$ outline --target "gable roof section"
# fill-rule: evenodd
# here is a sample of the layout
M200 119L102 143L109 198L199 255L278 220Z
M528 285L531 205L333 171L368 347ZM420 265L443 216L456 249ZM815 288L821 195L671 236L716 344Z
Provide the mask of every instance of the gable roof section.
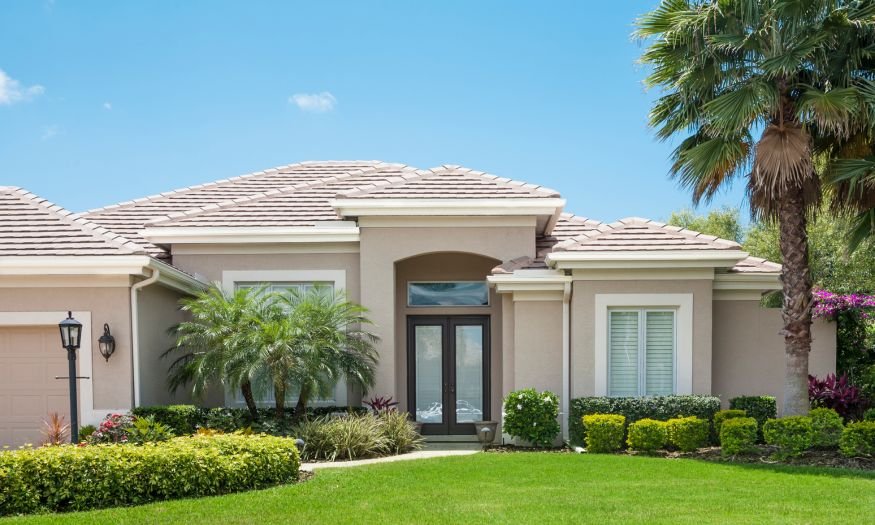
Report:
M141 247L125 238L81 217L77 217L69 211L23 189L12 187L0 187L0 253L4 256L51 256L64 255L77 256L100 255L130 255L145 253Z
M736 250L741 248L738 243L686 229L646 219L631 217L609 224L599 224L596 228L566 240L556 245L553 251L580 252L614 252L672 250Z

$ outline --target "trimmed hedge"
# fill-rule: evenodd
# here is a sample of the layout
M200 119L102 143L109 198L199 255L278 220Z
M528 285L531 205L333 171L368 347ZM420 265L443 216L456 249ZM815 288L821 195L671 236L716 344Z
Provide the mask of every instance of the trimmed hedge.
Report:
M839 443L839 447L842 454L848 457L871 457L875 456L875 421L864 421L860 422L848 424L843 431Z
M777 406L776 399L772 396L741 396L730 399L730 409L744 410L747 416L755 419L758 424L758 437L761 442L763 439L763 427L767 420L777 418Z
M133 505L178 498L209 496L265 487L297 480L300 463L298 451L292 439L262 435L226 435L173 438L169 441L138 446L117 444L78 446L71 445L0 452L0 515L84 510L115 506Z
M670 419L666 423L669 444L681 451L686 452L692 452L707 444L709 436L710 421L693 416L687 417Z
M775 456L779 458L795 457L800 455L812 446L814 435L811 418L804 416L789 416L784 418L770 419L763 425L763 432L766 443L777 446L778 450Z
M728 419L723 422L720 428L720 433L721 451L723 455L734 455L746 453L754 450L756 445L757 439L758 424L755 419L746 417Z
M865 421L875 421L875 408L870 408L864 412L863 419Z
M812 439L812 444L814 448L829 449L833 449L837 448L844 426L843 418L835 410L828 408L816 408L809 411L809 417L811 421L813 434Z
M282 422L277 420L275 408L258 408L259 420L254 422L247 408L228 407L206 408L193 405L171 405L167 406L135 407L130 413L138 417L153 417L156 422L169 426L177 436L192 435L198 428L211 428L227 432L232 432L249 427L268 434L288 435L290 418ZM321 417L340 412L345 413L364 414L370 411L364 407L329 406L325 407L308 407L307 411L308 417Z
M655 451L664 447L667 441L667 426L666 422L645 418L631 423L628 428L628 433L627 444L630 449L648 453Z
M582 416L582 422L587 431L586 442L586 447L588 452L597 453L609 453L618 451L622 448L626 421L625 417L621 415L603 414L594 414Z
M713 424L714 432L718 439L717 438L718 444L720 441L719 437L721 432L721 427L724 422L730 419L741 418L746 417L746 413L744 410L731 409L727 410L720 410L714 415Z
M572 399L569 418L569 426L570 442L575 445L579 445L585 442L586 432L582 423L582 416L593 414L617 414L625 416L629 423L647 418L665 421L680 416L695 416L710 422L716 412L720 410L720 401L718 397L701 395L676 395L674 396L639 397L587 397Z

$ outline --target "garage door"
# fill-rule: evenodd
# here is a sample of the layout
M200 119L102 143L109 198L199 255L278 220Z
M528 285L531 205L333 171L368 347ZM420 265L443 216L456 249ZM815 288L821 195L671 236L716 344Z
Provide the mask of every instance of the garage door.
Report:
M0 327L0 445L18 446L29 442L36 446L42 443L44 422L50 413L57 412L69 423L69 408L68 383L66 379L55 379L56 376L67 376L67 364L66 351L60 347L60 337L56 326L40 327Z

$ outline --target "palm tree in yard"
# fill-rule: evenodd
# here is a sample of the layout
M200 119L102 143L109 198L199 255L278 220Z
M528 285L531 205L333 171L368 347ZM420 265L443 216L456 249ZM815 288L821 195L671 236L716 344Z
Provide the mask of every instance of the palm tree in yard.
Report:
M650 121L660 139L683 137L673 154L672 175L693 192L694 201L706 201L735 177L746 179L752 213L759 218L775 219L779 222L783 297L782 317L786 354L783 414L800 414L808 412L807 384L812 302L806 222L823 194L821 183L823 177L841 178L841 163L855 156L855 145L870 144L875 123L875 2L868 0L663 0L658 7L638 20L636 35L649 41L641 61L652 68L645 83L661 91L651 110ZM854 192L836 191L832 196L846 196Z
M261 288L240 288L232 293L223 291L219 286L214 285L192 297L181 300L181 309L190 315L190 320L181 323L172 329L177 339L176 345L166 352L166 356L181 354L171 363L168 380L172 392L182 387L189 387L194 397L202 397L211 385L217 384L240 390L252 417L258 418L257 407L253 391L253 375L246 368L229 366L233 357L249 352L255 342L252 335L257 326L258 315L266 306L267 297Z

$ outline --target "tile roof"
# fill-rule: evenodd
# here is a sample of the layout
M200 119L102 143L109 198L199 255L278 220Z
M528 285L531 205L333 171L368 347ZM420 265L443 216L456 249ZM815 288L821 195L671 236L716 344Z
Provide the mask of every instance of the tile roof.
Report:
M762 258L754 257L750 256L742 260L729 270L732 273L777 273L782 271L782 264L774 263Z
M0 255L7 256L30 255L129 255L143 252L142 248L115 233L110 232L97 224L76 216L69 211L43 199L23 189L12 187L0 187Z
M741 248L738 243L698 232L646 219L631 217L609 224L600 224L595 229L582 233L555 245L553 251L597 251L601 252L622 251L691 250L737 250Z
M393 178L364 185L339 193L336 197L346 199L484 199L507 198L559 198L560 194L554 190L521 181L512 180L454 165L444 165L426 170L418 170Z
M510 273L518 269L546 269L545 256L550 253L556 244L571 239L576 236L596 231L601 223L597 221L569 213L562 213L555 226L551 235L547 236L541 235L536 238L536 258L520 257L504 263L494 268L492 273Z

